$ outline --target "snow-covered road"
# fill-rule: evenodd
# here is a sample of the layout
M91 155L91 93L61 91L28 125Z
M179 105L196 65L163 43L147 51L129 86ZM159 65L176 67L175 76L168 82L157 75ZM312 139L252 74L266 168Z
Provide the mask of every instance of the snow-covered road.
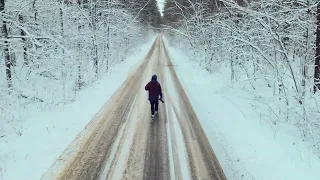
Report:
M162 39L162 35L158 35L149 53L134 73L130 74L125 82L106 104L97 115L76 138L49 170L43 177L43 179L147 179L207 179L222 180L226 179L223 171L216 157L184 90L181 85L170 60ZM159 117L152 121L150 118L149 102L147 100L147 93L144 89L145 84L148 82L153 74L157 74L163 89L164 95L165 103L159 105Z

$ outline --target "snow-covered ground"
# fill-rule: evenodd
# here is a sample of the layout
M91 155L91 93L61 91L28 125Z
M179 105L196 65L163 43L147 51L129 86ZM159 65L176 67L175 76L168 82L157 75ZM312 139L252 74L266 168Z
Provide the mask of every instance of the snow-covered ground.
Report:
M155 38L152 38L149 42L140 46L134 55L128 58L122 63L115 66L110 69L109 73L96 82L91 86L85 89L78 94L74 102L64 105L43 111L43 110L28 107L24 110L29 112L30 116L26 117L21 127L23 128L23 135L19 137L14 134L5 136L0 139L0 180L16 180L20 179L29 180L40 179L41 177L62 153L65 149L81 131L126 79L129 72L133 72L140 62L146 55L150 49Z
M312 151L309 144L303 141L297 129L291 125L284 124L270 125L270 121L265 119L254 107L254 101L250 100L252 95L230 84L229 76L227 70L210 74L194 63L181 51L170 46L166 40L166 45L170 56L180 80L199 118L209 140L229 180L251 179L258 180L299 180L303 179L314 180L320 180L320 160Z

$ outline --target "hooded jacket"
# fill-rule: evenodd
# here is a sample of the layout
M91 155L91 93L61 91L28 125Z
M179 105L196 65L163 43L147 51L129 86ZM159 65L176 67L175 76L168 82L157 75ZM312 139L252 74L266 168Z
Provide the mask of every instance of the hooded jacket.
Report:
M155 75L153 75L151 81L145 86L145 90L148 91L149 91L149 96L148 100L154 102L159 100L159 95L161 100L162 98L162 91L161 86L158 82L157 80L157 76Z

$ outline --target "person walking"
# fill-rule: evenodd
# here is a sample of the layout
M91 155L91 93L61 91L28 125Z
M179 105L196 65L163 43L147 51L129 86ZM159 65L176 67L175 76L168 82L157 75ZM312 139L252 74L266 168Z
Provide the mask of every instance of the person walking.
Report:
M158 115L158 111L159 101L160 99L163 103L162 96L162 91L160 83L157 80L157 76L155 75L153 75L150 82L145 86L145 90L149 92L148 100L150 101L151 109L151 118L154 119L155 115Z

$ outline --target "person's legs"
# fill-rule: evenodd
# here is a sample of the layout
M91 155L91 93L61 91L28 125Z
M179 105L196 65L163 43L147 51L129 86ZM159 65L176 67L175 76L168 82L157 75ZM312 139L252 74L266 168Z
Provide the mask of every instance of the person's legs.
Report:
M155 113L155 103L151 101L150 100L151 108L151 114L154 115Z
M155 111L158 112L158 108L159 102L157 102L159 101L155 102Z

